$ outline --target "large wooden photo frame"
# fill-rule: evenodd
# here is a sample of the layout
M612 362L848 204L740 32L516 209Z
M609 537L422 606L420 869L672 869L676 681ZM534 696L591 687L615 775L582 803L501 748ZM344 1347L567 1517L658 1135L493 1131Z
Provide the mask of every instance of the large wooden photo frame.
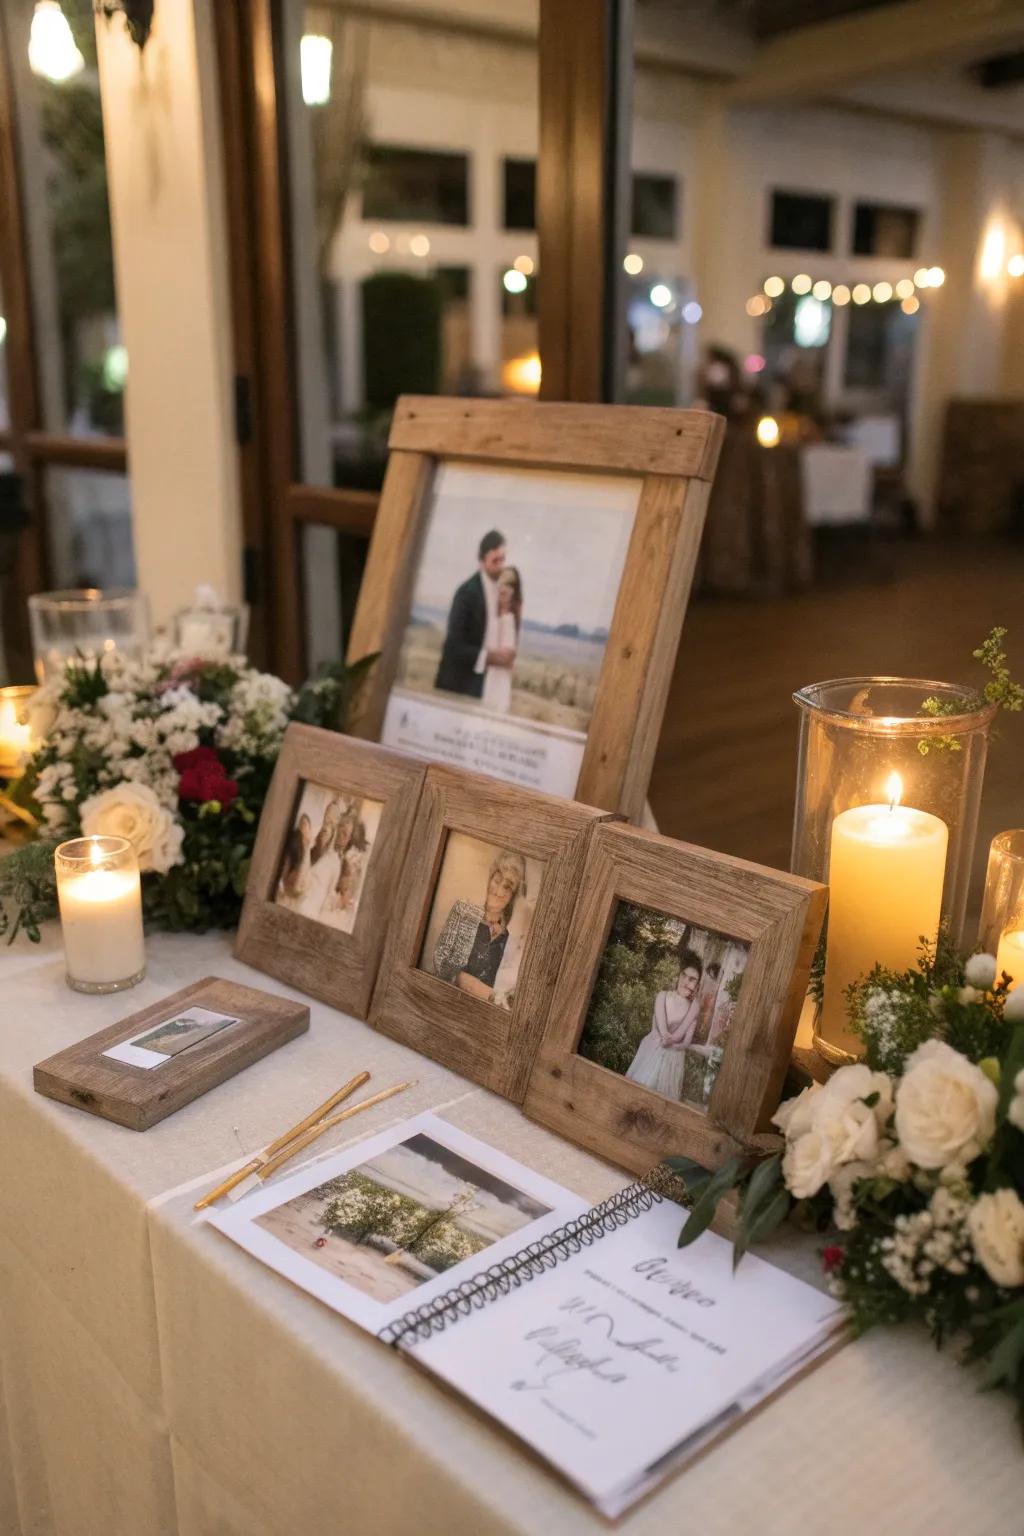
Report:
M813 882L616 823L594 829L566 951L524 1105L526 1114L616 1164L643 1174L668 1155L688 1155L710 1169L737 1153L768 1150L779 1142L770 1133L770 1117L778 1105L824 912L826 888ZM673 1019L684 1041L691 1011L694 1039L707 995L724 1020L724 1046L673 1044ZM631 1008L651 1020L649 1036L617 1036ZM687 1103L667 1093L684 1093L689 1066L696 1066L700 1098ZM717 963L714 993L704 986Z
M234 953L240 960L345 1012L366 1019L399 877L402 871L426 769L420 761L335 732L295 723L288 727L261 817ZM334 831L318 861L313 856L328 830ZM348 838L344 856L338 850Z
M349 661L379 655L360 696L352 728L356 733L639 819L642 813L723 433L722 419L710 413L657 408L406 396L398 400L390 432L388 466L348 650ZM479 710L478 677L451 693L452 682L419 682L412 708L388 710L408 635L431 628L414 617L414 596L432 518L453 507L439 487L454 475L508 478L508 495L494 504L509 508L509 566L515 567L517 513L530 522L530 564L525 590L514 570L515 633L524 646L552 648L551 669L531 660L532 675L512 694L518 664L500 660L514 652L498 650L496 664L512 668L504 716ZM449 643L460 580L469 589L485 559L487 515L471 498L460 503L460 538L435 534L452 573L445 589L444 646ZM585 547L607 614L598 625L586 612L587 570L563 555L564 585L554 603L544 553L558 526L562 537ZM632 523L622 528L617 582L597 533L608 538L617 502L630 502ZM559 647L587 652L568 686ZM423 677L442 677L434 652L423 664ZM583 623L555 622L579 610ZM596 511L588 524L588 480ZM481 596L472 623L484 623ZM543 504L546 485L553 498L551 511ZM595 528L593 550L584 532Z
M407 861L404 897L391 926L370 1013L370 1025L512 1101L521 1103L546 1019L591 831L607 813L460 771L434 765L427 772ZM495 972L479 982L466 976L456 947L463 933L467 951L477 929L483 931L491 877L504 862L510 863L519 918L528 913L528 927L514 935L516 912L504 916L504 936L497 939L503 959ZM513 959L513 944L517 945L511 985L501 980L501 968ZM450 970L436 960L442 950L451 960Z

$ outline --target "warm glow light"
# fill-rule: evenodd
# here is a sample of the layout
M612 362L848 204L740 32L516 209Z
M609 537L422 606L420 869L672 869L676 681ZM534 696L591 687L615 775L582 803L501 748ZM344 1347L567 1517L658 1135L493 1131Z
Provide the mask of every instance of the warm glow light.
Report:
M748 316L755 317L761 316L768 312L771 307L770 300L759 294L751 297L746 303L745 309Z
M1001 276L1006 262L1006 240L1005 231L1002 224L996 220L988 227L982 246L978 266L979 275L984 281L991 282Z
M871 297L871 288L865 283L858 283L852 290L852 299L855 304L862 305L870 301Z
M945 273L942 267L937 265L928 268L928 286L937 288L942 286L945 280Z
M331 38L316 34L305 34L300 39L300 69L303 100L307 106L325 105L329 100L331 92L331 77L333 46Z
M412 237L410 241L410 252L415 256L421 258L429 254L431 246L429 238L424 234L420 233Z
M930 280L929 269L922 267L915 271L913 279L914 283L917 288L927 288L930 284Z
M895 292L896 296L902 299L913 296L915 287L914 281L909 278L905 278L898 281L895 286Z
M757 422L756 434L760 446L768 448L776 446L780 439L780 429L777 420L771 416L764 416Z
M832 291L832 301L834 305L842 306L848 304L851 298L851 292L849 287L844 284L837 284Z
M540 388L542 373L540 354L534 353L509 360L502 365L502 387L511 393L536 395Z
M651 303L659 308L664 308L671 304L673 296L670 288L665 283L659 283L652 286L649 296Z
M904 298L901 302L901 309L906 314L911 315L917 312L920 308L920 300L914 295Z
M791 286L792 290L795 294L802 295L811 291L812 285L812 279L809 274L802 273L797 275L792 279Z
M688 324L695 324L699 322L703 314L702 306L697 301L690 301L683 307L682 314L683 320Z
M885 281L880 281L874 285L872 292L872 296L876 302L882 303L891 300L893 296L893 289L891 284Z
M5 317L0 314L0 346L2 346L6 338L7 328Z
M369 248L376 254L381 255L386 253L390 248L390 239L386 233L378 230L371 233L368 240Z
M814 283L811 291L814 298L822 302L827 301L830 297L832 293L832 285L828 280L822 279Z
M887 778L885 786L885 797L892 809L901 802L903 794L903 783L900 774L894 771Z
M1024 275L1024 253L1018 253L1011 257L1007 264L1007 271L1009 276L1016 278Z
M762 372L766 365L766 359L762 354L752 353L746 356L744 360L744 369L747 373L756 374Z
M643 271L644 265L643 258L637 253L628 253L623 260L623 266L626 273L632 276L638 275Z
M77 74L84 68L85 60L76 44L69 24L57 0L37 0L31 24L28 57L33 72L56 83L63 83Z
M504 288L510 293L517 294L524 292L527 287L527 278L525 274L513 267L505 271L502 279Z
M770 298L774 298L780 296L784 291L786 286L784 280L779 276L771 276L763 283L763 291Z
M524 254L516 257L513 263L514 269L519 272L528 277L534 273L534 264L533 259L529 256Z

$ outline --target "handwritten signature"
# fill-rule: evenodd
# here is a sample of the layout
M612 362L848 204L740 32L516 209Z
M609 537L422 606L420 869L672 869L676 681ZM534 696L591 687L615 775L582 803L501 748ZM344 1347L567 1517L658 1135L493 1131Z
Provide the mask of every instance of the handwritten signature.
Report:
M607 1348L595 1350L585 1344L580 1334L567 1332L561 1323L550 1323L528 1330L524 1342L538 1346L536 1366L541 1378L534 1383L520 1379L511 1384L514 1391L543 1390L562 1377L583 1375L606 1386L617 1386L629 1380L628 1371L622 1368L629 1358L642 1358L669 1374L677 1374L681 1368L680 1357L657 1336L626 1337L618 1333L613 1315L576 1295L562 1303L556 1310L573 1318L575 1327L597 1336Z

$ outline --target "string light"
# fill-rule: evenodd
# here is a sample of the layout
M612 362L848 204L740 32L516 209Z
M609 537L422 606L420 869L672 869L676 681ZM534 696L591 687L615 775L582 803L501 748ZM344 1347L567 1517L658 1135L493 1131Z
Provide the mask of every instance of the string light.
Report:
M659 283L652 286L649 296L651 304L659 308L665 308L671 304L673 296L670 288L665 283Z
M757 440L762 447L770 448L778 445L780 438L780 429L777 420L771 416L764 416L758 421L756 429Z
M1015 278L1024 276L1024 253L1018 253L1011 257L1007 263L1007 269L1008 275Z
M814 283L811 292L814 298L822 302L827 301L830 297L832 293L832 285L828 280L820 279Z
M57 0L37 0L31 23L28 56L32 72L60 85L81 72L85 64L84 57L78 48L69 24Z
M911 295L901 300L901 309L906 315L911 315L917 312L920 308L920 301L915 295Z
M503 275L503 285L508 293L517 294L524 292L527 287L527 278L525 274L514 268L509 268Z
M841 306L848 304L851 298L851 290L846 284L837 284L832 291L832 301L834 305Z
M430 242L428 237L424 234L420 233L412 237L410 241L410 251L414 256L422 258L429 254L430 248Z
M753 318L759 317L769 312L772 307L771 300L761 294L757 294L748 299L745 306L747 315Z
M913 278L913 282L917 288L927 288L930 284L930 280L929 269L922 267L915 271Z
M893 298L893 289L891 284L885 281L877 282L872 290L872 296L876 302L881 303L887 302Z
M371 233L368 242L370 250L376 254L381 255L385 254L390 248L390 239L386 233L378 230Z
M623 260L623 266L626 273L632 276L638 275L643 272L644 264L643 258L637 253L628 253Z
M685 323L690 324L697 324L703 316L702 306L697 301L690 301L683 307L682 316Z
M792 279L791 286L792 290L795 294L802 295L810 292L812 285L812 279L809 274L802 273L797 275Z
M784 280L779 276L771 276L763 283L763 290L766 296L770 298L779 297L784 291L786 286Z
M898 281L895 286L895 295L901 299L905 299L914 295L914 291L915 285L913 280L909 278L905 278Z
M530 256L524 254L516 257L513 263L513 268L517 271L528 277L532 275L535 269L534 262Z
M871 288L865 283L859 283L853 287L851 296L854 303L858 305L863 305L870 301L872 294Z
M945 281L945 272L941 266L935 265L928 269L929 286L936 288L941 287Z

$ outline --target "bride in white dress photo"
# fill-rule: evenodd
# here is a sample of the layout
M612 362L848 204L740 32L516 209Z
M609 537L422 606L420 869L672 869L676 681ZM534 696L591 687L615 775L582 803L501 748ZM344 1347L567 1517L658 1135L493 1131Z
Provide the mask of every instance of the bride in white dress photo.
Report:
M506 714L511 712L512 680L522 620L522 586L519 574L515 567L505 565L496 583L496 610L490 618L487 645L488 652L507 653L512 658L506 666L487 665L481 702L489 709Z
M651 1030L641 1041L625 1076L675 1101L681 1100L687 1046L691 1042L700 1019L700 990L704 967L695 951L685 948L679 956L679 971L675 989L659 992L655 997Z

